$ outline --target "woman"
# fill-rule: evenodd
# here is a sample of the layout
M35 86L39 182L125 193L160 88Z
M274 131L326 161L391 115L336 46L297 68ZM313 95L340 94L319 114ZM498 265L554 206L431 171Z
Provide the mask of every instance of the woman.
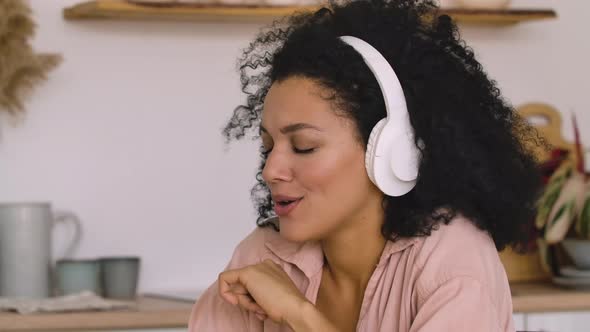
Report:
M314 13L297 14L261 33L245 52L241 62L242 90L248 95L247 104L238 107L224 132L229 139L241 138L250 130L258 131L262 141L262 164L253 196L259 212L258 228L238 245L227 268L195 304L188 328L194 331L513 331L511 296L508 281L497 251L509 246L519 248L526 243L540 182L534 158L522 145L522 141L537 143L535 132L516 115L458 35L457 28L447 15L438 16L433 1L395 0L362 0L331 5Z

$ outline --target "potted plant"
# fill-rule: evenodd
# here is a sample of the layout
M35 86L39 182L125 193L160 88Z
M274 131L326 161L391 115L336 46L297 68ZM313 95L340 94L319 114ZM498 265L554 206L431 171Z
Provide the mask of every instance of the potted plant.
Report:
M555 257L550 257L548 246L560 244L577 268L590 270L590 176L584 169L584 156L576 120L574 116L573 121L577 162L573 162L571 158L563 160L548 181L543 194L538 203L538 208L535 225L542 235L539 245L542 255L543 263L550 266Z

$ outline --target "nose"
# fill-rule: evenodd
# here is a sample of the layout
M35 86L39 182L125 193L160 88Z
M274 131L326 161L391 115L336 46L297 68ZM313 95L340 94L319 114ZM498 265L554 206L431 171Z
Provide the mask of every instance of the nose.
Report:
M290 163L288 154L280 151L275 147L268 155L265 164L262 171L262 178L267 184L271 184L281 182L288 182L292 180L292 171Z

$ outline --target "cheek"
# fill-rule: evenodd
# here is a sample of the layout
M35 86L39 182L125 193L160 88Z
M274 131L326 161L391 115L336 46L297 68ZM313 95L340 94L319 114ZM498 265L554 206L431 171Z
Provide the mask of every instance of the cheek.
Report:
M326 237L337 228L362 205L367 196L370 186L370 181L367 176L364 167L364 153L361 148L360 152L342 151L334 151L302 160L293 169L296 182L299 188L303 189L305 199L298 213L294 214L294 219L287 218L281 222L281 235L292 241L299 242L311 240L319 240Z
M295 176L297 180L313 198L338 202L343 197L350 196L351 190L361 190L367 186L369 180L366 174L364 163L364 152L360 147L359 149L339 151L336 150L325 153L317 158L310 158L302 163L300 168L295 170Z

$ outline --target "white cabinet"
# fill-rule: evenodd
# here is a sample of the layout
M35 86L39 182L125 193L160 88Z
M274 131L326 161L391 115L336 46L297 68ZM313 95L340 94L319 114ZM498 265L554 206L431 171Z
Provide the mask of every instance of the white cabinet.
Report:
M532 313L526 314L525 324L526 322L526 331L560 332L586 332L590 331L590 312L562 312L558 313Z
M513 316L514 324L516 332L517 331L524 331L526 330L525 319L525 314L521 313L514 313Z
M516 331L539 332L590 332L590 312L566 312L544 313L514 313L513 317ZM103 330L99 331L91 330L82 330L79 332L186 332L187 328L166 328L162 329L137 329L115 330Z

